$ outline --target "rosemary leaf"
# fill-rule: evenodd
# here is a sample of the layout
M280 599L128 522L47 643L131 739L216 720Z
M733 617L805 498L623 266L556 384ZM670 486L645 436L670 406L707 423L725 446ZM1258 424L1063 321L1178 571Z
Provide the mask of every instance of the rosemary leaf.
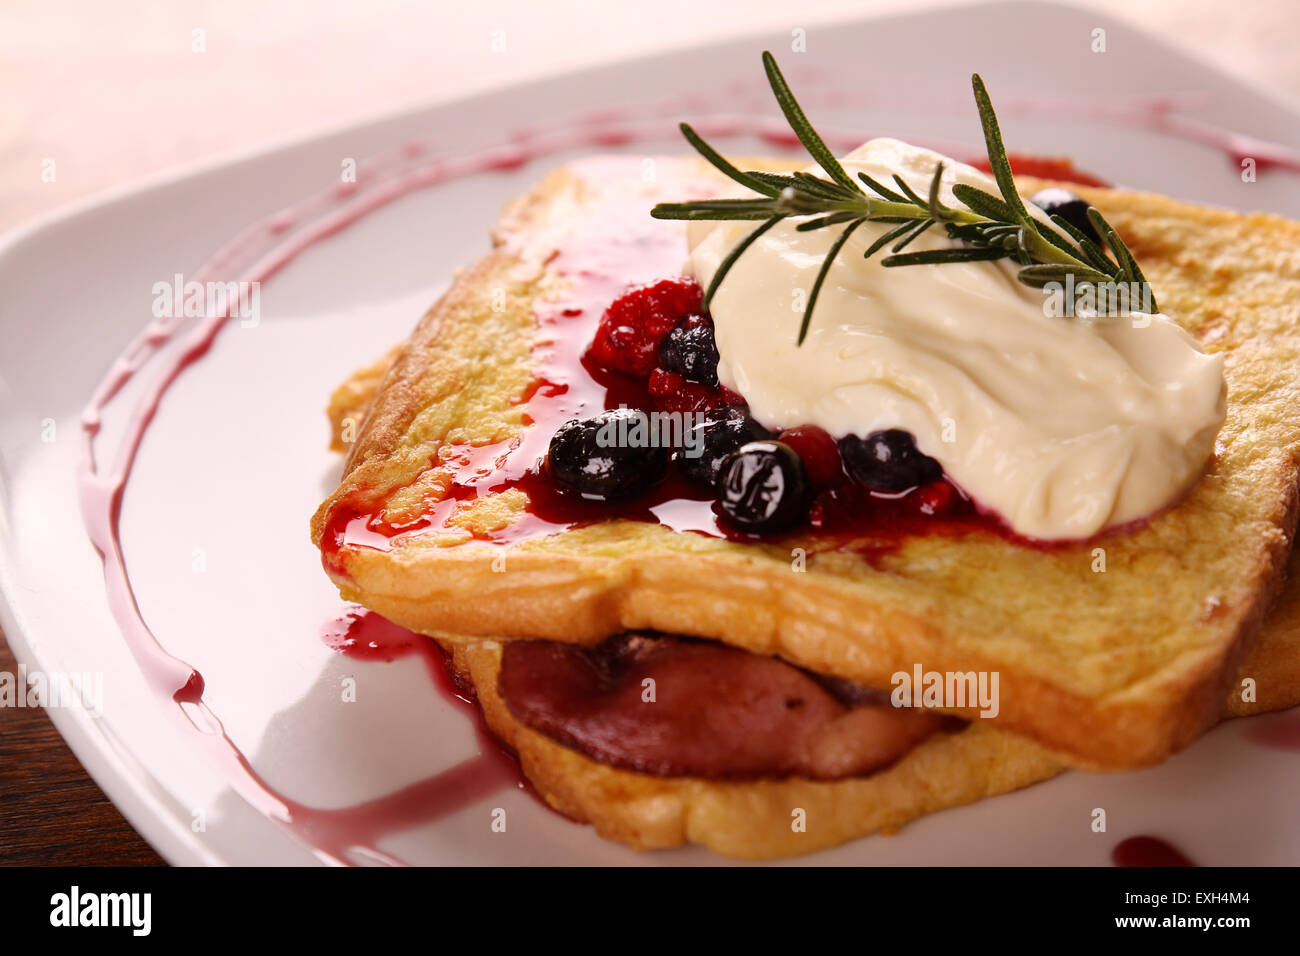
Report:
M832 245L817 274L804 314L797 341L797 345L802 345L809 329L814 308L822 286L832 264L843 246L851 235L864 220L858 220L845 228Z
M927 206L933 221L943 221L946 217L949 210L939 199L943 171L944 167L941 161L936 166L930 185Z
M926 207L926 201L919 196L911 187L909 184L898 175L894 173L893 178L910 201L916 205Z
M1149 289L1149 284L1133 256L1122 239L1095 207L1089 206L1087 212L1090 221L1114 254L1123 276L1128 281L1142 284ZM1159 311L1152 293L1151 306L1153 311Z
M752 175L742 172L714 150L688 124L683 122L678 127L687 140L709 163L740 184L760 194L775 197L780 191L767 185Z
M987 155L994 178L1002 193L1002 197L1016 218L1027 226L1031 218L1018 193L1002 139L998 122L981 77L977 73L972 75L972 85L985 138Z
M1034 227L1038 235L1071 257L1076 258L1081 250L1076 248L1072 243L1070 238L1059 233L1048 224L1036 219Z
M934 220L922 220L916 225L896 243L891 248L891 252L898 253L934 224Z
M661 203L652 208L651 213L652 217L660 219L737 221L742 220L760 220L768 218L773 215L771 204L768 200L718 199L695 203Z
M893 202L904 203L908 201L906 197L886 187L871 177L865 172L858 172L859 179L884 198Z
M902 225L885 233L872 242L864 254L864 258L869 258L885 246L913 228L915 220L905 220Z
M792 130L819 166L834 180L853 189L853 183L836 158L810 124L785 80L771 52L763 51L763 62L771 88Z
M1056 225L1073 238L1089 263L1100 271L1111 273L1117 271L1118 267L1106 257L1101 248L1088 236L1063 217L1054 215L1052 219Z
M1041 287L1049 282L1058 282L1064 284L1069 275L1073 275L1076 288L1083 283L1102 283L1110 281L1110 277L1098 271L1056 264L1037 264L1023 267L1017 274L1019 281L1032 286Z
M1001 249L983 248L966 248L924 251L889 256L880 261L884 267L892 267L919 265L945 264L962 262L983 261L1005 258L1006 254Z
M953 186L954 197L974 212L990 219L1007 221L1014 219L1014 215L1008 205L1000 199L985 191L963 183L958 183Z
M860 195L861 191L855 187L851 188L844 187L837 183L830 183L817 177L810 173L801 170L793 172L792 176L798 185L802 185L811 189L823 189L828 195L846 199L851 199Z
M804 232L811 231L833 225L854 220L860 220L862 217L856 213L847 211L832 214L824 217L805 221L796 226L796 231Z

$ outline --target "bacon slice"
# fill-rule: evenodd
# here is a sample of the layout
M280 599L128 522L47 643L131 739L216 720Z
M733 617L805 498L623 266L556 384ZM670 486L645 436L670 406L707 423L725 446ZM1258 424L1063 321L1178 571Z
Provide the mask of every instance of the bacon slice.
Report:
M545 641L516 641L505 644L497 690L516 719L538 732L606 765L662 776L713 779L801 778L831 780L867 775L889 766L944 724L944 717L891 706L882 694L845 682L820 678L776 658L758 655L714 642L665 635L623 633L591 647Z

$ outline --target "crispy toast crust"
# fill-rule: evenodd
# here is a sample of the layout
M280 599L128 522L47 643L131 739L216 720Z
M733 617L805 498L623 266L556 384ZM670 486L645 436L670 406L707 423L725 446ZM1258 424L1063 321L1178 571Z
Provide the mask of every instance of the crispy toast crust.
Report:
M502 574L498 547L474 541L474 533L517 520L527 501L519 490L460 505L444 532L399 539L392 551L340 548L332 573L343 594L418 632L594 642L622 629L647 628L719 639L759 653L777 654L803 667L886 688L897 671L998 671L1002 687L998 727L1032 738L1084 767L1119 767L1152 764L1191 741L1211 722L1276 593L1297 517L1297 456L1300 422L1287 412L1298 391L1292 372L1300 355L1293 303L1300 300L1300 226L1268 215L1245 216L1144 194L1075 188L1108 215L1143 264L1163 306L1209 349L1226 352L1229 415L1207 474L1185 499L1139 529L1080 546L1037 550L988 534L918 537L875 556L810 548L805 573L793 574L789 546L737 544L633 522L606 522L512 545ZM575 167L557 170L507 212L493 252L464 275L425 317L389 372L349 459L344 480L312 520L317 545L336 509L362 501L398 518L417 515L446 495L448 476L429 464L451 444L483 445L516 436L525 428L519 403L532 379L533 306L562 290L562 280L547 266L566 229L599 212L604 190L641 190L649 203L709 174L694 160L659 160L659 193L641 184L637 162L624 182L593 184ZM491 308L492 290L506 288L506 308ZM1105 573L1094 572L1098 547L1104 550Z

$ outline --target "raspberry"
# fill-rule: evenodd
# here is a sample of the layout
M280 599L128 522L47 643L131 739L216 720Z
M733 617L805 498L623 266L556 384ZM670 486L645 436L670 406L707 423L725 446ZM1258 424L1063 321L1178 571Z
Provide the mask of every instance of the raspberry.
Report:
M686 381L681 375L657 367L650 374L648 385L649 392L654 398L655 410L685 412L705 410L716 406L717 390L699 384Z
M639 376L647 376L657 365L660 344L670 331L685 317L700 312L702 305L702 290L692 279L678 278L660 280L651 284L629 288L605 310L587 355L594 361L608 368Z
M840 456L835 440L822 428L810 424L784 430L778 435L778 440L788 445L798 454L813 485L819 488L833 487L841 482L843 474Z
M712 388L698 383L687 381L682 375L656 367L650 374L648 381L648 392L654 399L654 411L695 412L706 411L725 406L742 406L746 404L738 394L723 387Z
M657 398L669 398L679 392L686 383L684 378L679 374L660 368L655 368L650 372L647 385L649 394Z

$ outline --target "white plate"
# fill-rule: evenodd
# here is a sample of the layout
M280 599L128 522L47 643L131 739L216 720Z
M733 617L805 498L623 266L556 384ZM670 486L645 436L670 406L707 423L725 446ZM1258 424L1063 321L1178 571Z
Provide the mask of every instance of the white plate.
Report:
M84 530L76 492L80 413L112 362L150 320L154 283L193 273L243 227L338 181L343 161L402 153L410 142L425 142L428 156L454 157L505 142L519 129L636 128L644 137L624 150L682 152L669 121L717 113L760 115L781 128L760 74L758 50L772 45L819 125L866 136L888 134L972 151L980 142L968 84L973 69L984 74L1015 150L1064 155L1105 178L1189 199L1300 216L1295 176L1275 170L1248 184L1223 150L1154 128L1142 119L1151 97L1172 96L1177 114L1297 148L1300 122L1280 105L1107 18L1059 6L1008 4L855 23L818 31L810 54L788 52L788 37L763 37L555 79L400 116L155 183L49 219L9 237L0 252L0 414L2 623L19 659L31 670L104 674L103 714L56 708L51 717L87 768L136 827L172 862L303 863L317 858L284 828L236 797L204 734L169 715L147 687L107 604L101 564ZM121 510L122 541L142 615L168 651L195 666L207 680L206 701L261 774L278 789L315 806L343 806L376 796L474 755L477 740L463 714L432 691L418 659L356 664L326 649L318 631L341 606L307 538L307 518L337 477L338 463L325 448L324 397L348 373L404 336L455 268L475 259L502 202L577 150L561 150L524 165L414 192L301 254L264 286L258 327L231 325L169 391L143 445ZM1103 863L1121 836L1148 832L1168 837L1202 863L1279 864L1300 860L1300 831L1289 808L1300 774L1295 755L1245 744L1240 722L1222 727L1159 769L1120 775L1069 774L1029 790L925 818L893 837L866 840L798 862L909 863ZM507 791L443 820L383 840L384 849L411 863L711 863L719 859L699 848L640 856L542 809L523 793ZM100 447L111 448L127 411L159 366L155 359L109 408ZM759 139L735 136L724 144L737 152L772 150ZM1108 809L1109 834L1093 834L1088 824L1094 806ZM339 680L356 677L358 702L340 704ZM491 832L490 811L507 809L508 833ZM1104 26L1108 53L1092 53L1091 35ZM362 175L363 191L381 185L379 171Z

